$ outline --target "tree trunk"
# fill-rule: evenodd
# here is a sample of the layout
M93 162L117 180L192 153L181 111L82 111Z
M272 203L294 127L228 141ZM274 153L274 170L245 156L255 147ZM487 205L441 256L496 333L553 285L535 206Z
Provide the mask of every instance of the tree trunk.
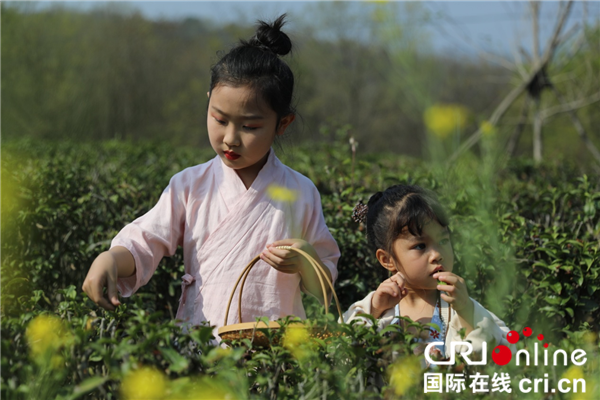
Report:
M540 163L542 160L542 124L543 122L540 110L540 99L534 99L534 105L533 128L533 158L536 163Z

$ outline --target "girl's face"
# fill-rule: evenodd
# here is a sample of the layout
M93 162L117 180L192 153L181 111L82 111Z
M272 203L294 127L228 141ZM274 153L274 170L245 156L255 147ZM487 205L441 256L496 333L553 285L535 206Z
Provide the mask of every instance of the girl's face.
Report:
M447 228L443 228L437 221L433 220L424 225L421 237L414 236L407 231L402 233L393 243L393 250L396 255L398 266L398 270L403 273L406 279L407 286L413 289L421 289L436 290L438 281L431 276L435 273L442 271L452 271L454 259L449 232Z
M293 113L280 119L279 127L277 124L277 114L250 86L243 86L235 87L221 84L214 87L209 97L209 102L207 120L207 127L210 143L214 150L221 158L226 165L236 170L239 176L246 182L245 177L252 182L266 161L269 150L276 136L282 135L287 127L294 119Z

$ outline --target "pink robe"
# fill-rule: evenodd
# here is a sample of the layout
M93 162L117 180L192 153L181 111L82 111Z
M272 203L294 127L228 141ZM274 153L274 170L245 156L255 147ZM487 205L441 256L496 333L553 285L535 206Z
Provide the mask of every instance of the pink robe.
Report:
M206 321L217 328L223 325L227 302L238 276L251 259L262 252L266 245L282 239L301 238L312 244L323 263L330 269L334 282L337 276L336 264L341 252L325 224L318 191L309 179L281 163L271 149L267 162L248 190L234 170L224 165L218 156L203 164L188 168L173 176L156 205L147 213L123 228L113 240L111 246L123 246L131 252L135 260L136 272L134 276L117 280L121 296L128 297L149 281L163 256L173 256L178 246L183 246L185 274L182 278L182 291L177 318L194 326ZM306 318L301 299L300 275L280 273L260 259L250 272L244 287L242 303L242 322L252 322L257 317L267 317L272 320L288 315ZM294 190L299 194L294 202L275 201L268 196L267 187L272 184ZM238 323L237 304L239 288L232 302L227 324Z

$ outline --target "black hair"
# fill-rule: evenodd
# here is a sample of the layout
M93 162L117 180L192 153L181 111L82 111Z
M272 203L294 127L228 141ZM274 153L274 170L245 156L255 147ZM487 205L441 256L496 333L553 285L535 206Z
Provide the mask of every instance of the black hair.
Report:
M283 116L295 113L292 103L294 84L294 76L289 66L279 57L291 53L292 43L288 35L281 31L281 27L285 24L285 13L270 24L260 20L255 34L249 41L243 40L220 59L211 69L211 76L209 96L217 85L222 84L238 87L244 85L250 85L263 100L267 102L276 113L278 118L277 125Z
M393 242L406 230L414 236L420 236L425 224L432 220L436 221L444 228L448 227L449 220L443 208L437 199L434 193L416 185L400 185L388 187L385 191L375 193L369 200L367 205L368 209L366 220L368 241L373 250L382 249L386 251L396 259L393 249Z

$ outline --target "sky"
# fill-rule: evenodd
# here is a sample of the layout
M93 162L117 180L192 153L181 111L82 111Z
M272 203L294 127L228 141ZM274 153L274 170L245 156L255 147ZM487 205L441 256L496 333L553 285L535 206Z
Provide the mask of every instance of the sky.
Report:
M530 50L532 41L531 27L527 13L529 5L527 1L420 1L434 17L427 27L434 50L440 52L473 55L481 51L503 55L513 55L519 46ZM302 12L312 1L144 1L117 1L121 4L139 10L141 14L150 19L182 19L188 17L206 18L219 23L233 22L246 19L250 24L257 19L272 19L284 12L288 13L291 27L293 28L293 14ZM567 29L581 22L586 15L589 22L600 23L600 1L580 1L575 3L567 25ZM550 36L560 4L558 1L541 1L540 14L541 42L544 43ZM94 8L107 2L89 1L68 1L61 4L84 10ZM42 1L41 8L57 1Z

